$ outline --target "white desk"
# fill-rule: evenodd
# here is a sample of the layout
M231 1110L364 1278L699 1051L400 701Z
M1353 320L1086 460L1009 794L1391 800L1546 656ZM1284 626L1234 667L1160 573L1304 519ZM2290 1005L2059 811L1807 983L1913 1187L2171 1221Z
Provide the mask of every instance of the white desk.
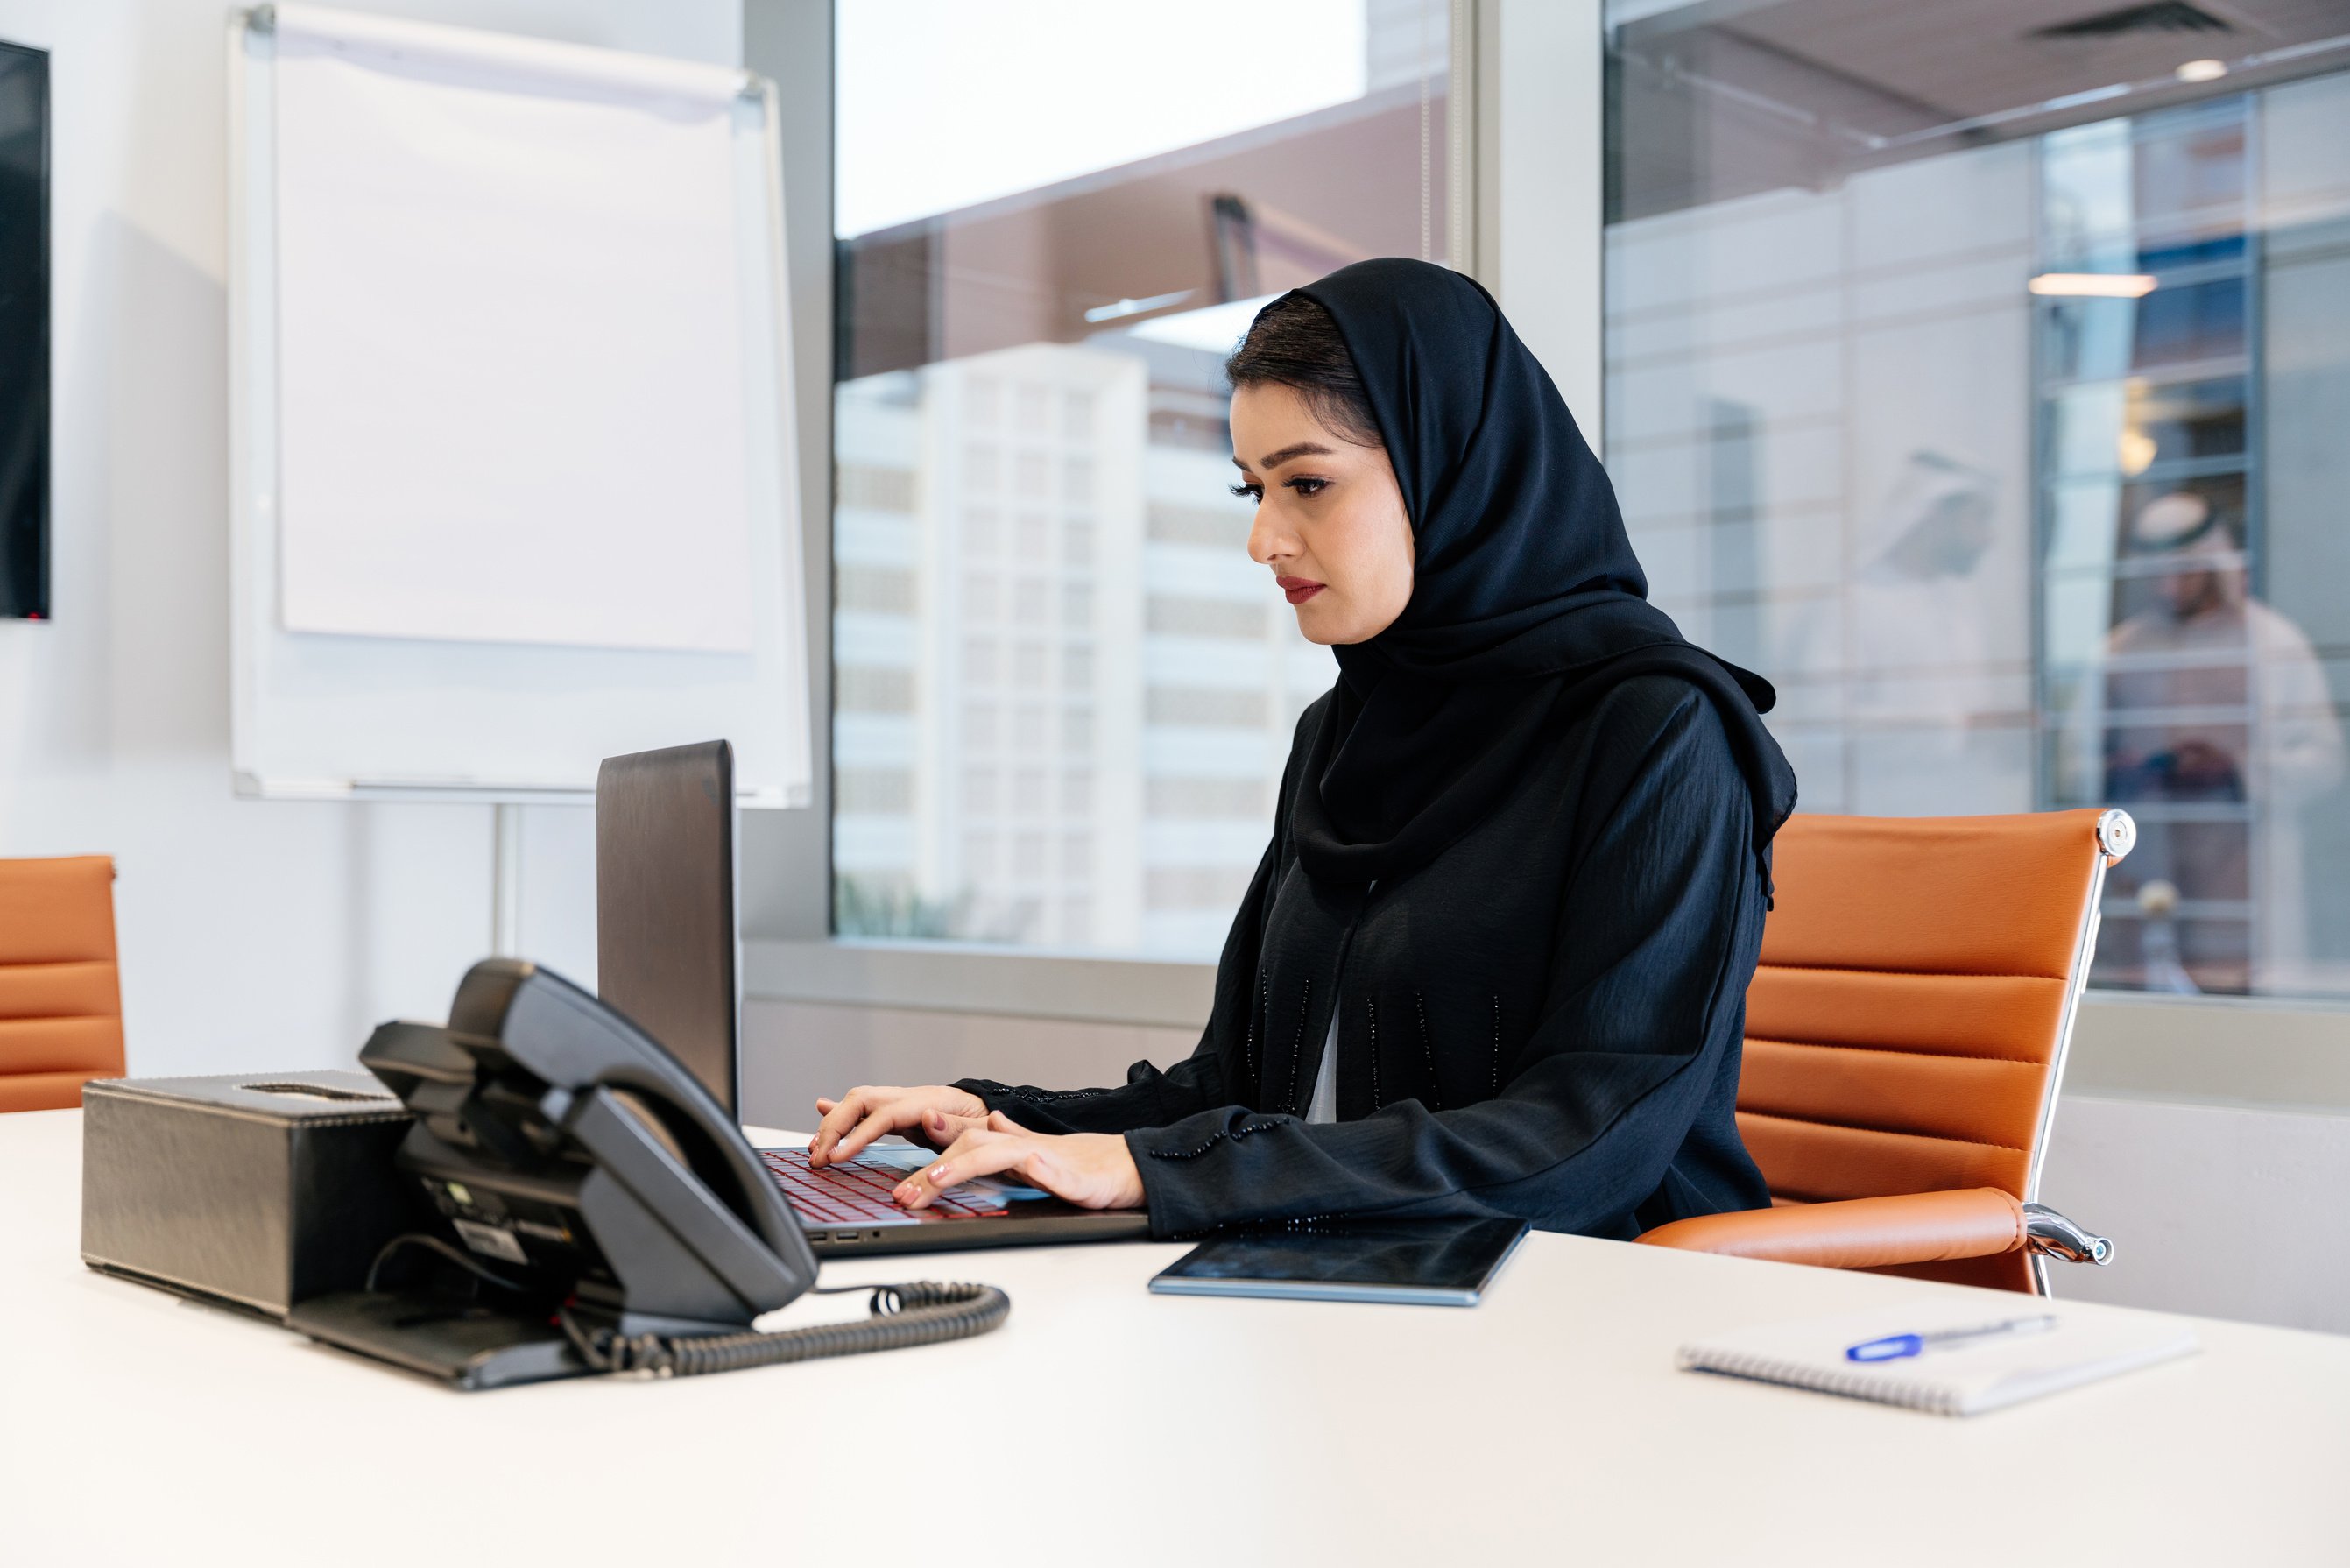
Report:
M827 1264L826 1283L926 1276L999 1282L1015 1301L1007 1326L976 1342L675 1382L582 1381L466 1396L311 1345L273 1326L88 1272L78 1258L79 1112L0 1116L0 1558L12 1565L240 1563L757 1565L898 1560L982 1563L1475 1563L2308 1564L2350 1563L2350 1338L2208 1322L2201 1356L1963 1422L1670 1369L1674 1346L1694 1334L1952 1289L1544 1234L1530 1237L1482 1309L1465 1310L1151 1297L1144 1282L1181 1249L1161 1244L1024 1250ZM863 1312L863 1297L806 1300L776 1322Z

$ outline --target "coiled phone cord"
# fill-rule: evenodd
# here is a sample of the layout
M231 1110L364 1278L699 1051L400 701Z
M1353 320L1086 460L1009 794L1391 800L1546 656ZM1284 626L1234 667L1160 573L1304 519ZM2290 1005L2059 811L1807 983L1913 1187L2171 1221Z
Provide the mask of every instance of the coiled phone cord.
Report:
M646 1371L663 1376L687 1376L941 1343L986 1334L1001 1325L1010 1312L1010 1297L991 1284L919 1282L842 1289L871 1289L870 1317L868 1321L813 1325L774 1333L751 1331L708 1335L674 1336L648 1334L625 1337L608 1326L589 1327L577 1322L567 1305L559 1312L559 1322L581 1359L598 1373Z

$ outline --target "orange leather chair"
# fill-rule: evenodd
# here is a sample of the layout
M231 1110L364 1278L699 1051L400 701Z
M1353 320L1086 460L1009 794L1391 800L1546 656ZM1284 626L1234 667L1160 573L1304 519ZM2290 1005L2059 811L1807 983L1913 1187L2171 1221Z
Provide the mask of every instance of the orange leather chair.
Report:
M1779 832L1774 851L1775 899L1749 996L1737 1122L1773 1197L1773 1208L1684 1220L1645 1233L1643 1243L1829 1266L1874 1270L2047 1294L2046 1255L2104 1264L2112 1247L2034 1199L2078 998L2094 952L2105 872L2130 849L2137 830L2124 811L2091 811L1911 820L1798 815Z
M0 861L0 1112L79 1106L82 1085L92 1078L123 1075L125 1060L112 898L113 862L105 856Z

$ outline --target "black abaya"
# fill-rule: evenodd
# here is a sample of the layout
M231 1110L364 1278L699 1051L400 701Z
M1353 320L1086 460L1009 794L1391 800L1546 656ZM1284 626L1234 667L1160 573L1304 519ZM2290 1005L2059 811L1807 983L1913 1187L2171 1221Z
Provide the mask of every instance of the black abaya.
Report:
M1760 945L1764 896L1751 846L1748 797L1711 706L1687 684L1655 675L1619 685L1546 748L1498 810L1419 874L1371 888L1326 886L1302 870L1283 816L1224 950L1214 1017L1197 1053L1163 1073L1140 1064L1126 1086L1065 1096L971 1081L962 1085L1035 1130L1126 1132L1159 1236L1240 1221L1340 1214L1519 1216L1547 1229L1624 1238L1669 1220L1768 1203L1731 1120L1746 985ZM1311 1097L1334 997L1344 998L1337 1035L1338 1124L1312 1126L1299 1119ZM1320 704L1300 722L1300 751L1324 716Z

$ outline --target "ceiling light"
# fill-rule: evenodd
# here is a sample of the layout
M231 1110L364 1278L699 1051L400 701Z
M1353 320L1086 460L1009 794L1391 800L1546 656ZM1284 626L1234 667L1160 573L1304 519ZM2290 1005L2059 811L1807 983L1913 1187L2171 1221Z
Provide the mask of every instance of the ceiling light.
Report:
M2033 276L2027 285L2030 293L2038 296L2138 298L2149 293L2158 286L2156 277L2145 274L2046 273Z
M1270 295L1150 317L1126 329L1133 337L1209 351L1222 356L1231 353L1248 330L1257 312L1277 296Z
M1126 297L1107 305L1087 309L1084 313L1084 319L1091 325L1160 309L1189 298L1197 290L1184 289L1140 298Z
M2225 62L2215 58L2202 58L2186 62L2176 67L2175 74L2179 80L2189 82L2201 82L2218 79L2228 73L2228 67Z

